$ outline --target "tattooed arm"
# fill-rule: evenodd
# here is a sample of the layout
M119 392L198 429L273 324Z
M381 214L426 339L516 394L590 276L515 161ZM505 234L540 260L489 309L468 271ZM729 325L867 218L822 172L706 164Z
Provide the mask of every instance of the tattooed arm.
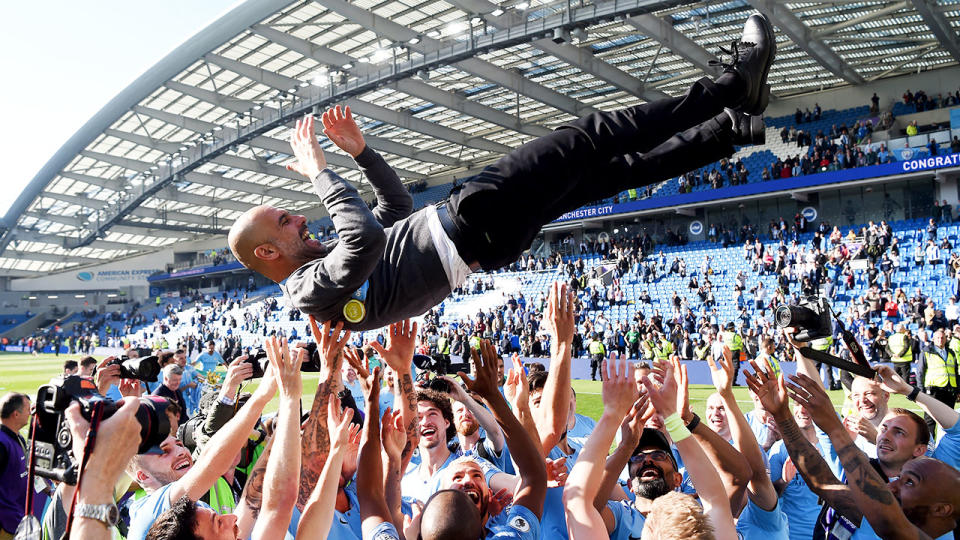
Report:
M246 538L251 534L255 522L259 516L262 504L264 483L267 465L272 449L274 438L271 434L265 442L265 448L257 460L249 476L240 498L241 504L237 505L236 514L238 518L237 524L240 530L240 538Z
M374 341L369 344L395 373L394 388L393 388L395 399L394 410L400 412L406 435L406 445L402 454L401 470L405 469L419 441L417 406L417 402L412 378L411 367L417 336L418 324L407 319L390 325L386 348Z
M302 511L316 484L329 454L330 444L327 422L326 408L331 396L335 396L341 383L340 372L343 357L341 352L351 336L348 330L341 335L342 323L338 323L331 333L331 322L324 323L322 329L311 315L309 319L314 338L317 342L321 361L320 381L315 394L309 417L303 427L301 443L302 461L297 507Z
M759 368L755 362L751 361L754 370L753 374L745 373L748 385L764 406L774 417L791 460L812 491L826 503L854 523L859 523L863 516L854 499L849 486L842 483L832 471L820 452L806 437L797 424L789 408L788 391L782 376L775 379L766 371ZM839 419L830 404L824 413L839 423ZM803 402L797 402L802 404L811 417L815 412ZM826 395L819 383L811 381L812 387L818 388Z

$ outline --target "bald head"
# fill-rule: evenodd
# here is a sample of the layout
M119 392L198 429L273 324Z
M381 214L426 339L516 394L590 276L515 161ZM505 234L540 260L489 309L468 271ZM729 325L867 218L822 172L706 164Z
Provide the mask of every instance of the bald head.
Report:
M421 536L423 540L445 540L478 539L482 537L481 517L478 509L466 494L458 490L449 489L436 492L427 502L421 517Z
M287 211L267 205L261 205L246 211L232 226L228 235L228 244L232 252L243 265L262 274L276 282L281 282L298 268L311 261L324 256L327 252L325 246L311 236L307 228L307 219L301 215L292 215Z
M228 236L228 244L235 257L247 268L257 270L257 263L253 251L259 245L269 241L269 237L263 227L258 228L257 223L262 220L270 210L276 210L268 205L260 205L246 211L234 223L231 227Z

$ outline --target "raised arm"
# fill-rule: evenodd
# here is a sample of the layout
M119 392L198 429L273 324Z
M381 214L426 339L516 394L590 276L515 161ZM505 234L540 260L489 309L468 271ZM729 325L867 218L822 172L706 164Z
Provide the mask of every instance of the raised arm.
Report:
M875 471L868 458L854 443L842 422L836 415L829 397L821 386L815 381L801 374L791 378L788 387L790 397L804 406L817 426L823 430L837 449L837 453L847 476L849 491L854 502L880 538L891 539L919 539L930 538L908 520L897 500L889 489L886 481Z
M374 216L385 227L390 227L397 221L411 214L413 207L413 199L395 172L380 155L367 145L361 132L353 117L349 106L342 108L338 105L322 114L323 132L331 141L341 149L351 155L360 167L365 176L374 188L377 204L373 211Z
M571 360L572 343L575 327L574 299L567 289L567 285L554 282L551 290L544 322L551 335L551 363L549 373L542 392L540 405L534 412L534 419L537 425L542 450L545 456L560 441L566 430L571 390L570 364Z
M563 499L570 538L577 540L590 539L605 540L613 530L612 516L603 517L602 512L611 513L605 508L599 512L594 503L601 491L607 455L617 430L625 416L646 409L646 398L641 398L642 402L634 407L637 396L633 364L624 360L616 361L603 361L601 368L603 376L602 388L603 414L582 449L564 487Z
M700 445L685 426L677 409L678 381L674 374L681 368L679 360L675 358L663 368L663 384L658 388L648 378L644 378L643 383L652 402L658 413L664 417L665 426L680 453L688 473L697 489L697 494L701 501L704 514L714 526L717 538L735 538L736 534L733 516L725 487L716 469L710 462Z
M386 239L383 227L361 198L355 188L327 167L327 163L314 132L314 117L308 116L298 121L290 142L298 162L287 167L309 177L316 192L329 214L339 238L330 253L317 261L311 277L323 286L353 290L359 288L367 279L382 257Z
M954 426L960 418L960 414L956 410L926 393L919 392L915 397L915 401L926 413L932 417L941 428L948 430ZM882 381L882 389L908 397L915 388L902 379L890 366L878 365L873 367Z
M495 347L487 340L481 340L479 353L476 349L471 351L475 365L476 379L470 379L464 372L458 374L469 390L480 395L492 412L504 433L507 446L516 465L521 482L514 494L514 504L524 506L539 518L542 516L544 500L546 495L547 476L543 457L533 441L510 410L505 400L498 390L497 357Z
M359 432L359 428L350 422L353 416L353 409L341 410L339 400L334 396L329 396L327 407L327 424L331 429L331 449L322 471L318 482L305 505L297 530L297 538L314 539L322 539L327 537L333 521L338 485L340 478L342 465L349 439Z
M343 326L340 322L331 330L331 324L328 320L320 328L312 314L309 318L311 330L317 343L321 366L319 382L314 398L308 420L304 423L301 443L302 461L298 501L297 506L302 510L307 499L313 491L330 451L330 441L327 424L326 407L330 397L337 395L341 382L340 375L343 356L343 349L350 340L350 331L341 332Z
M299 412L302 387L300 366L307 356L306 350L301 348L294 355L290 352L285 338L278 340L275 336L266 340L265 347L278 381L280 399L274 437L273 459L269 460L266 471L262 510L254 526L253 537L260 539L283 539L297 499L297 486L289 480L299 474L301 461Z
M168 496L171 503L176 501L183 496L195 501L205 494L222 474L231 466L232 461L240 450L246 443L250 434L260 417L264 406L273 398L277 388L273 365L268 365L261 383L246 404L238 410L234 417L215 434L201 452L193 467L182 477L174 483L168 491Z
M823 457L814 445L810 443L799 427L790 411L787 391L782 375L775 379L766 370L762 370L752 361L754 374L745 373L747 384L758 397L765 409L771 412L779 428L790 459L811 490L827 504L852 521L859 522L862 516L847 486L838 480Z
M370 376L369 384L370 390L366 397L366 414L362 434L358 462L357 485L358 500L364 538L371 538L375 529L385 522L392 523L392 515L387 504L383 486L383 479L381 449L381 436L379 406L380 378L380 370L378 366Z
M715 359L711 356L708 360L714 385L723 400L726 410L734 445L745 457L753 473L747 487L748 495L757 506L764 510L770 511L776 507L778 500L777 494L766 470L761 449L737 401L732 389L735 373L730 349L724 344L722 357Z
M385 349L378 341L373 341L369 344L395 373L394 382L394 410L400 412L406 433L406 446L402 455L402 468L405 469L419 441L417 406L417 401L412 379L412 361L416 344L418 324L407 319L390 325Z

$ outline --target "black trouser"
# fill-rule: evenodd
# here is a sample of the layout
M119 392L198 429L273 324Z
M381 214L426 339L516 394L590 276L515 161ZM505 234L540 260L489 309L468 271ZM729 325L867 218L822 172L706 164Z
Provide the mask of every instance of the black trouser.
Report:
M925 393L947 405L952 409L956 404L956 393L957 389L953 387L927 387ZM924 419L930 431L931 445L935 439L937 425L934 419L924 412Z
M912 362L900 362L894 361L893 366L895 371L904 381L909 382L911 370Z
M600 354L593 354L590 361L591 373L591 379L596 381L596 376L598 369L600 369L601 381L603 378L603 372L600 368L604 358L604 355Z
M715 118L742 93L742 84L732 74L724 74L716 83L706 78L696 81L685 96L648 103L613 112L592 113L516 149L454 189L447 202L447 209L460 234L454 241L462 258L469 264L477 261L484 270L497 269L515 261L530 245L543 226L572 210L623 191L674 177L733 154L732 133Z

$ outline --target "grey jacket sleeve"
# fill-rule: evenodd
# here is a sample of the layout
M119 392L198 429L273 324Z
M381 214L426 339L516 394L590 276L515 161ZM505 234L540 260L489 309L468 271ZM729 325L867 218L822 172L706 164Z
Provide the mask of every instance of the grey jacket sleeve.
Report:
M386 243L384 228L360 197L356 189L342 178L329 169L324 169L312 182L315 190L330 215L339 239L336 244L326 256L319 260L312 270L315 280L324 285L331 285L348 289L356 289L365 282L383 256Z
M236 410L234 405L227 405L223 403L217 398L210 406L205 417L204 421L194 433L194 437L197 444L197 452L201 451L215 434L228 422L233 418Z
M397 221L410 215L413 209L413 199L396 173L377 152L368 145L355 159L364 175L372 185L377 201L377 205L373 210L373 214L383 227L390 227Z

